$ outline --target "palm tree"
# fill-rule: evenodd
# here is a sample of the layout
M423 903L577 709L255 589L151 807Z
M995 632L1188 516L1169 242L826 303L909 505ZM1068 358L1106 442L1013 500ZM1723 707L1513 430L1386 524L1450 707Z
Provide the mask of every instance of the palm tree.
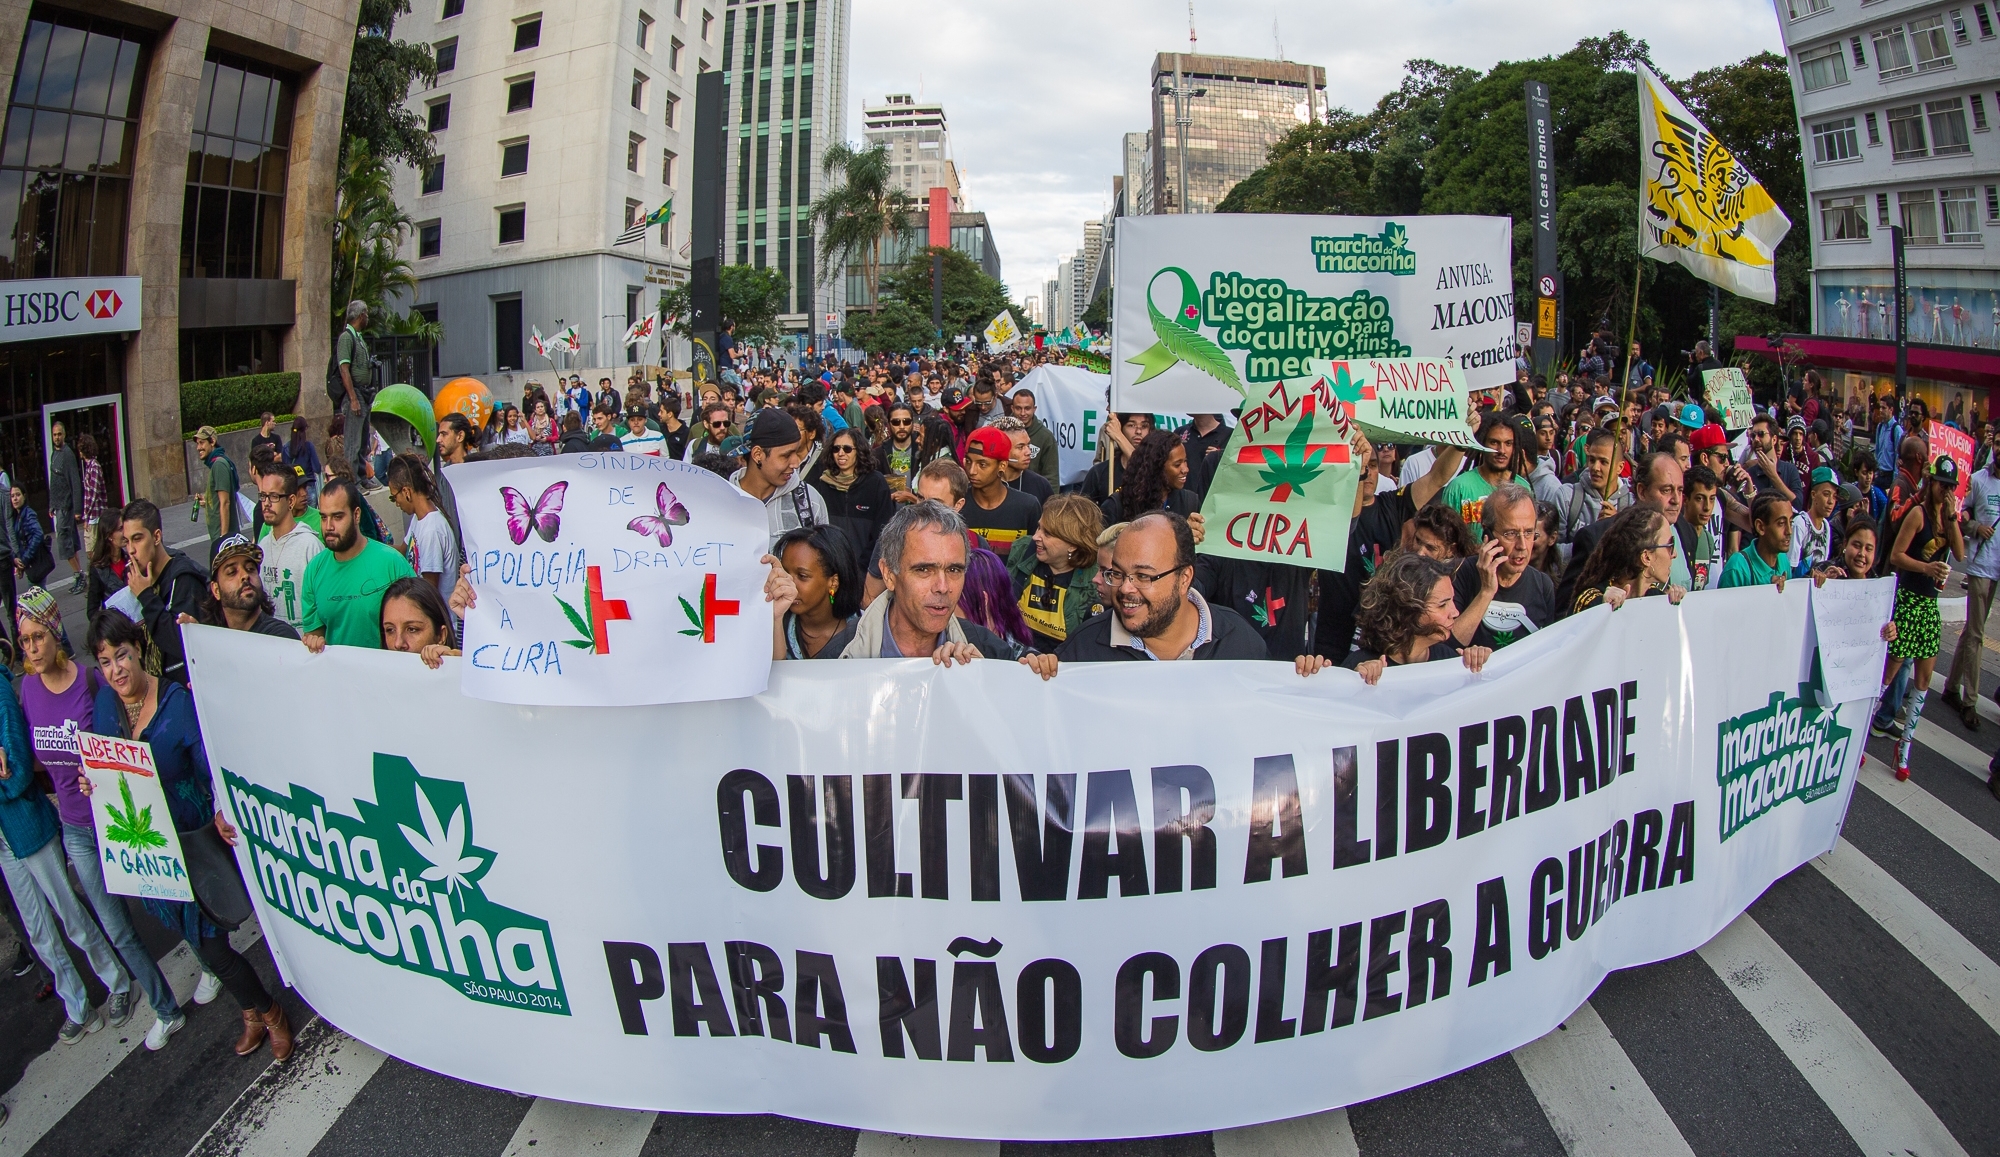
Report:
M862 267L871 311L880 309L878 290L884 243L891 238L907 238L917 232L911 218L920 206L906 191L891 187L887 149L882 143L861 149L842 142L829 148L821 161L826 178L840 178L841 183L828 188L812 204L809 215L820 238L819 257L822 283L830 283L857 261Z
M416 279L411 263L400 256L401 245L414 226L413 219L396 204L389 166L372 154L364 142L351 140L340 176L334 215L332 308L337 322L349 300L365 301L372 316L392 321L385 304L391 298L415 289Z

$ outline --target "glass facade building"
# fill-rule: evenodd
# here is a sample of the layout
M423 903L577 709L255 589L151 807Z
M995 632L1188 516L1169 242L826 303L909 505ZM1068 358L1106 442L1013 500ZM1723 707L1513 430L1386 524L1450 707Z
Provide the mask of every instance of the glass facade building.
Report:
M181 276L192 278L280 278L285 197L294 87L290 79L269 66L212 51L204 65L190 145L182 225Z
M1264 165L1269 148L1294 127L1325 116L1325 69L1283 61L1162 52L1156 58L1151 73L1151 213L1211 212L1236 184ZM1164 87L1202 90L1203 95L1184 101L1190 125L1177 125L1175 97L1161 93ZM1181 190L1183 150L1187 190Z

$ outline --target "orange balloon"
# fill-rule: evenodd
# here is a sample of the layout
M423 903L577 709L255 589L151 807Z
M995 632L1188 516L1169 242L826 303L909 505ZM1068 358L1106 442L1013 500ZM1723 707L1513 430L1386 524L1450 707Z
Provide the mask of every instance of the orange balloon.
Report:
M449 382L437 391L433 400L435 413L438 419L451 412L461 413L471 422L476 430L483 430L494 407L494 398L485 384L476 378L460 377Z

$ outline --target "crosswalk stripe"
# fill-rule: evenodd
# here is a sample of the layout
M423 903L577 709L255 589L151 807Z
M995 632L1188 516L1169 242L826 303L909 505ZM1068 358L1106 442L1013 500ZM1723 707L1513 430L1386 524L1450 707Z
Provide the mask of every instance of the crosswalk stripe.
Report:
M1813 866L1968 1004L1973 1011L2000 1033L2000 967L1901 883L1844 839L1837 843L1834 851L1811 861Z
M1864 758L1858 782L1876 794L1996 881L2000 881L2000 840L1916 784L1914 780L1897 782L1888 766L1870 755Z
M1344 1108L1259 1125L1214 1131L1211 1135L1214 1157L1359 1157L1359 1148Z
M1570 1157L1693 1157L1693 1152L1648 1085L1594 1008L1586 1001L1558 1029L1514 1051L1513 1058Z
M157 1018L135 984L132 1019L119 1029L104 1028L73 1046L57 1044L31 1062L16 1085L6 1094L11 1117L0 1133L0 1157L15 1157L26 1153L78 1103L140 1045ZM158 962L179 1003L188 1004L200 975L200 965L184 940Z
M344 1034L323 1019L316 1017L298 1032L294 1054L283 1064L270 1064L190 1150L191 1157L306 1157L387 1059L383 1053Z
M854 1152L855 1157L999 1157L1001 1142L912 1136L862 1131L857 1135Z
M1995 704L1990 696L1982 693L1976 696L1977 709L1979 716L1989 722L2000 723L2000 704ZM1931 682L1931 691L1941 694L1946 687L1947 672L1942 664L1934 673Z
M1936 1115L1862 1031L1749 915L1745 912L1697 952L1805 1078L1865 1154L1908 1153L1931 1157L1966 1153Z
M638 1157L658 1116L656 1112L616 1109L573 1103L547 1098L536 1098L503 1153L503 1157Z
M1988 778L1988 766L1991 756L1926 718L1918 722L1915 738L1917 742L1983 782Z

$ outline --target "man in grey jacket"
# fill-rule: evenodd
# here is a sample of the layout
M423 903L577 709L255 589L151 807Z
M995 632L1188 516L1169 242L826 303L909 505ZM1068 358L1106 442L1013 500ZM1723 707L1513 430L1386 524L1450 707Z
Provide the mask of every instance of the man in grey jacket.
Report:
M68 445L65 424L55 421L51 426L48 460L50 533L53 556L67 561L73 576L72 593L82 594L84 582L80 561L80 541L78 523L83 487L80 466L74 450Z

